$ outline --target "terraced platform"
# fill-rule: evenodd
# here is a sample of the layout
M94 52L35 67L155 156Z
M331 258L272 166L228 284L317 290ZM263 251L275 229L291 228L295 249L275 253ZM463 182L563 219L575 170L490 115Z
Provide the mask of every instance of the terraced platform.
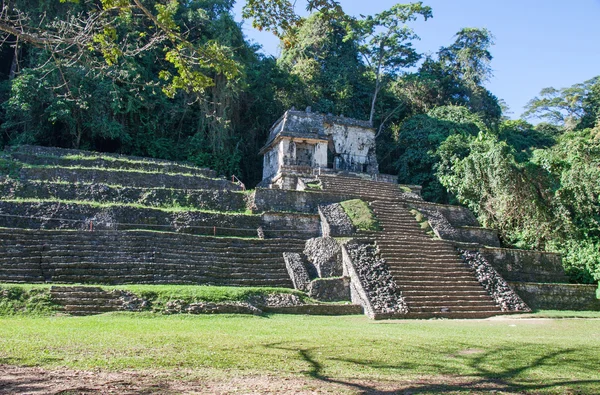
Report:
M141 284L187 284L292 287L283 258L283 252L301 252L304 246L304 240L288 239L249 239L202 237L165 232L127 231L86 232L76 231L11 229L1 228L0 233L0 282L40 283Z
M189 284L288 287L292 286L283 258L283 252L301 252L310 234L295 233L292 225L284 232L279 228L291 221L289 216L267 218L247 212L244 186L216 176L214 171L185 164L145 158L54 148L22 146L9 150L8 155L19 167L18 175L0 181L0 282L26 283L149 284ZM262 227L266 239L258 239ZM305 215L301 220L313 221Z

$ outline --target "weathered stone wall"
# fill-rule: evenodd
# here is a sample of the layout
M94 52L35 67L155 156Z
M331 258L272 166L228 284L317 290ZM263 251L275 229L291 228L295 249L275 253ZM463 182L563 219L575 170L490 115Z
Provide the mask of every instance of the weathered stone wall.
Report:
M479 251L507 281L531 282L546 283L566 283L569 281L564 271L560 254L543 252L501 248L481 248Z
M424 211L432 210L438 212L445 217L448 222L454 227L480 227L479 223L471 211L464 207L458 206L446 205L424 202L411 202L410 206L420 211L421 209Z
M469 217L473 215L468 211L450 209L441 205L411 205L412 206L419 206L418 211L426 216L429 223L435 234L441 239L446 240L464 243L476 243L482 245L496 247L500 247L500 242L497 231L493 229L460 225L460 226L454 224L472 223Z
M104 184L78 183L55 183L40 181L19 182L12 180L6 180L0 183L0 198L7 199L55 199L75 201L91 201L101 203L114 203L137 204L156 207L171 206L191 207L198 209L221 211L244 211L246 207L245 196L243 192L216 189L204 190L190 189L192 190L164 188L146 188L122 186L112 186Z
M72 183L86 182L89 183L97 183L113 185L125 185L133 187L155 188L157 187L187 189L210 189L240 191L242 187L224 179L217 179L179 174L152 173L118 170L75 168L47 167L37 167L29 168L25 167L20 170L20 179L25 180L34 180L57 181Z
M320 236L321 232L320 220L318 215L298 213L272 212L268 212L261 215L261 225L264 230L265 236L273 238L288 237L307 239Z
M285 252L283 255L288 273L293 284L295 289L303 291L308 291L311 280L303 258L301 254L297 253Z
M478 281L495 302L501 308L503 312L530 312L531 310L485 258L482 254L477 251L473 251L459 250L461 257L467 266L474 272L475 276Z
M464 227L460 228L455 228L455 239L450 238L446 239L455 241L471 243L477 243L481 245L493 247L500 247L500 243L497 230L493 229L470 227Z
M597 285L566 284L532 283L530 282L511 282L510 284L526 303L533 309L564 310L578 310L583 311L587 310L600 311L600 301L597 297L596 293L597 289Z
M8 150L15 159L31 164L44 165L78 166L89 167L99 167L117 169L132 169L148 171L186 173L216 177L216 171L206 168L202 168L189 164L145 157L141 157L97 152L50 147L46 147L26 145L21 146L9 147Z
M118 170L127 170L164 173L181 174L185 174L213 178L217 178L217 173L213 170L191 166L179 163L131 157L112 157L105 154L97 153L98 157L90 155L83 155L83 157L75 159L61 156L39 156L26 153L15 152L10 155L18 161L32 165L43 166L77 167L100 168Z
M351 297L350 288L350 277L340 277L338 278L318 278L312 281L310 284L308 295L312 298L321 301L329 302L346 301L350 301Z
M343 273L342 251L340 246L336 240L330 237L322 237L308 240L305 245L304 254L310 263L314 267L318 277L340 277Z
M25 283L49 282L56 283L121 284L131 283L146 284L200 284L213 285L293 287L283 259L283 252L301 252L304 244L301 240L258 240L205 237L168 233L136 231L123 232L119 231L90 232L74 231L42 231L10 229L0 231L0 282Z
M143 229L187 233L201 235L238 236L256 237L258 229L261 225L267 229L280 229L284 225L275 223L271 224L256 215L229 214L195 211L167 211L159 209L122 206L102 206L91 204L75 204L55 202L20 202L0 201L0 227L38 229L79 229L112 230ZM283 234L289 236L295 228L290 225L290 232ZM313 225L313 228L318 230L318 225Z
M351 197L334 193L315 191L303 191L256 188L253 199L254 204L253 211L257 212L274 211L294 211L313 214L318 214L318 205L337 203L351 199Z

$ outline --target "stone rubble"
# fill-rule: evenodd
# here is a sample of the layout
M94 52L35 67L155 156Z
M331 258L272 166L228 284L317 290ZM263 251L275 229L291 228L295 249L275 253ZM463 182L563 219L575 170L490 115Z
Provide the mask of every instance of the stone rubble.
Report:
M181 313L196 314L248 314L261 315L262 311L256 307L248 303L240 302L224 303L202 302L188 304L181 300L174 300L167 303L164 314L177 314Z
M395 313L403 314L408 313L408 308L402 296L398 286L390 273L385 260L379 257L379 251L374 245L355 242L349 242L345 246L350 257L355 270L373 308L375 312L380 314Z
M329 277L340 277L343 273L342 251L340 246L336 240L331 237L322 237L308 240L305 245L304 253L310 263L315 269L318 277L324 278Z
M503 312L529 312L531 310L483 256L480 252L458 249L462 259L475 273L477 279L488 293L501 308Z
M325 237L337 237L352 236L356 231L356 230L350 219L338 202L330 205L319 205L319 212L322 224L322 235Z

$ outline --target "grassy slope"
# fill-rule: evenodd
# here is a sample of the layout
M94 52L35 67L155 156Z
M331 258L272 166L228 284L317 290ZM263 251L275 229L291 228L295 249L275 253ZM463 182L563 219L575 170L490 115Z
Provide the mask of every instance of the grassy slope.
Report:
M357 229L368 231L375 231L380 230L379 224L367 203L359 199L355 199L341 202L341 206Z
M460 320L400 321L373 322L363 317L323 317L274 315L267 317L241 316L160 316L149 314L138 315L122 313L88 317L0 317L0 363L51 367L62 366L87 369L98 368L114 370L134 368L155 368L171 370L182 368L204 368L252 373L257 372L279 375L303 375L321 380L338 379L398 379L422 376L468 376L480 380L491 380L515 391L529 390L556 393L572 393L566 389L576 389L584 393L600 393L598 358L600 354L600 325L598 320L529 320L509 319L464 321Z
M208 302L220 303L225 302L239 302L246 301L253 296L287 293L298 295L302 300L310 303L315 302L303 293L292 289L280 288L258 287L197 286L177 285L132 285L127 284L114 286L96 285L85 285L93 287L99 287L108 291L115 290L126 290L151 302L148 308L154 311L163 311L167 303L174 300L181 300L187 303ZM51 302L49 291L52 284L6 284L0 283L0 315L13 315L17 314L34 315L55 315L59 307Z

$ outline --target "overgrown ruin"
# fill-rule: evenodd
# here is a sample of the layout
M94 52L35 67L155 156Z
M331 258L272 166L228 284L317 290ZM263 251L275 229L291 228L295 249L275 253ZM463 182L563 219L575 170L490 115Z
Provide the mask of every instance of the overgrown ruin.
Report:
M496 230L481 228L473 214L463 207L428 203L420 197L420 186L398 185L394 176L380 174L375 154L375 131L365 122L340 117L290 110L274 125L262 153L266 156L262 182L254 191L246 191L242 183L219 177L211 170L166 161L61 149L26 146L15 147L5 152L16 168L0 182L0 283L63 283L54 292L59 301L62 294L74 295L66 298L65 310L77 314L107 311L109 307L77 301L78 295L87 295L85 289L70 290L67 284L173 284L293 287L322 302L347 301L349 306L319 304L303 307L295 311L328 314L346 314L362 310L372 318L486 317L504 313L525 312L532 308L600 309L594 286L569 285L557 254L501 248ZM365 215L372 216L379 227L363 230L342 203L355 199L367 202ZM223 311L250 311L255 307L232 307ZM92 290L87 293L102 296L102 291ZM198 312L212 307L196 306Z

